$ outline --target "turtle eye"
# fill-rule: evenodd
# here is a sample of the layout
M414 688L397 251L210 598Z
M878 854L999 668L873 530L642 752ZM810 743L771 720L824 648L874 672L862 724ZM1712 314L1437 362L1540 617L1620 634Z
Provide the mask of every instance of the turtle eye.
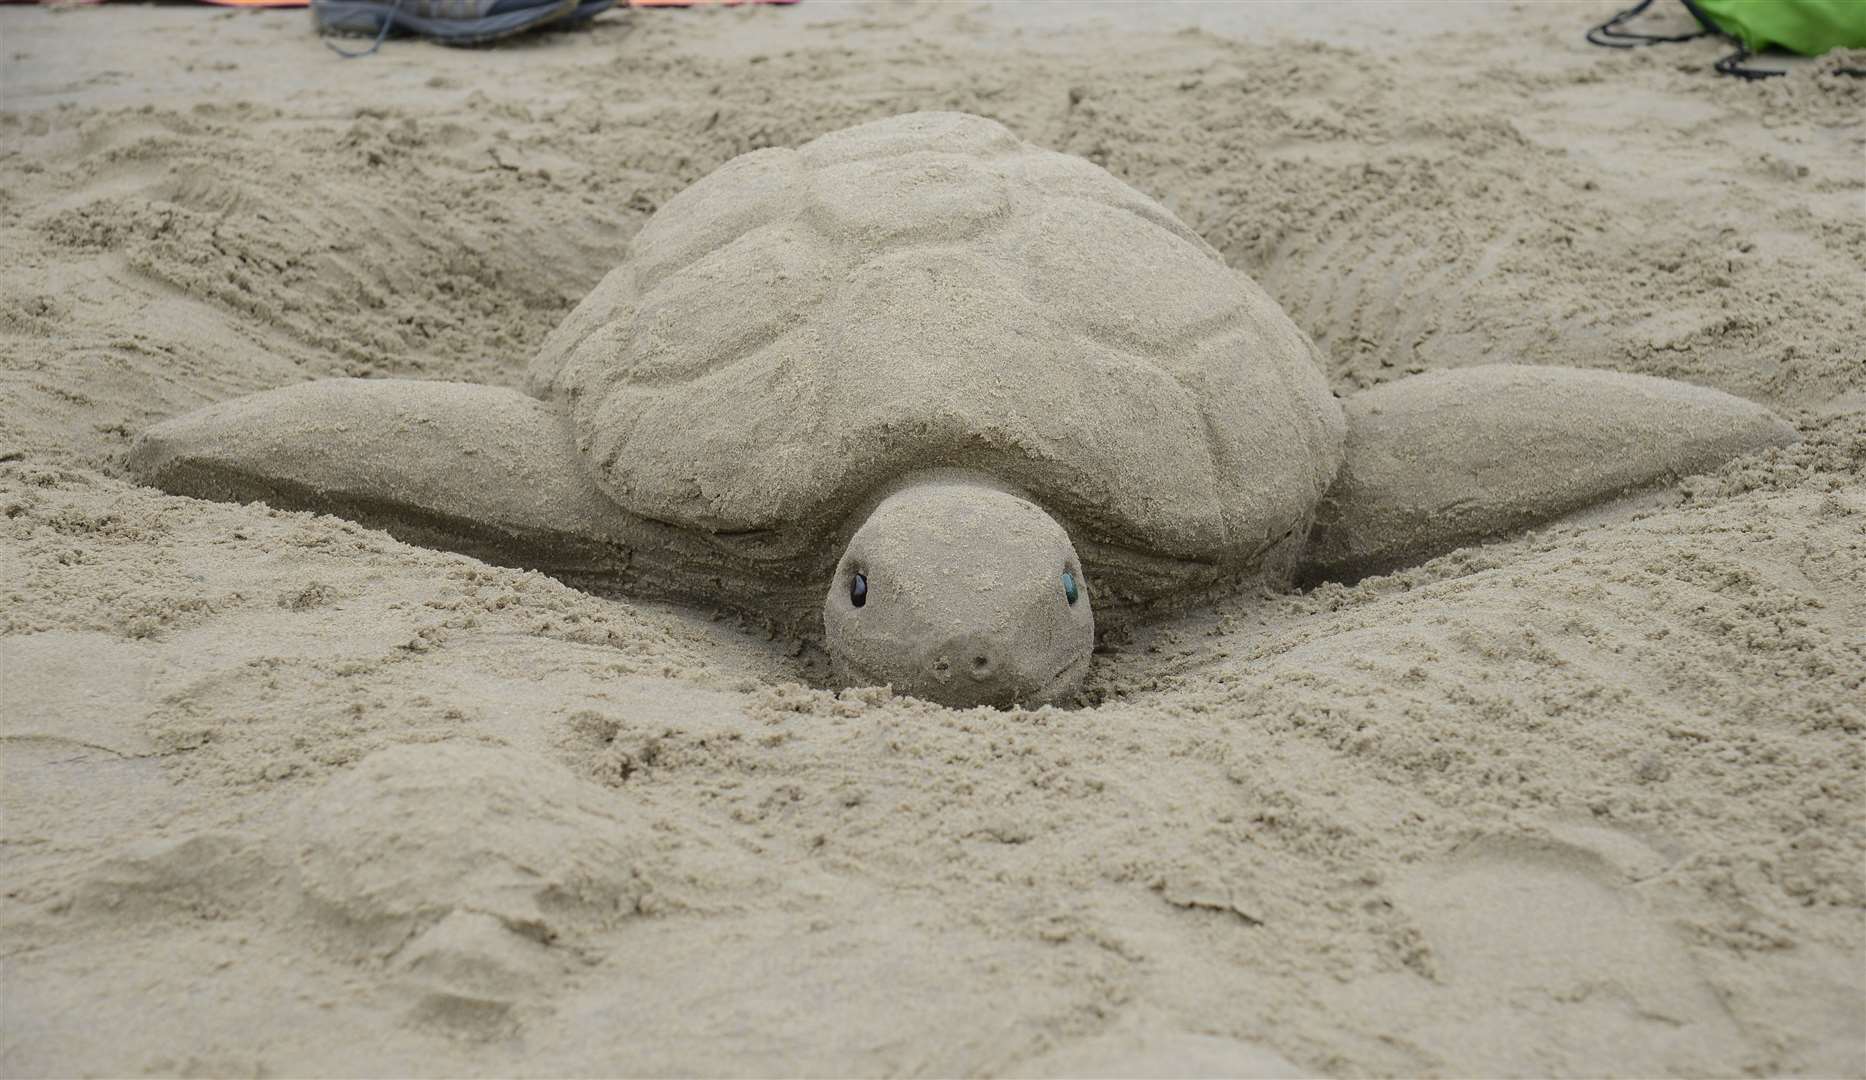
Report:
M852 606L859 608L865 606L868 592L868 584L865 575L861 573L855 573L852 577L850 585L850 599Z
M1074 574L1070 571L1064 571L1061 576L1065 594L1068 604L1072 606L1078 602L1079 596L1078 586Z

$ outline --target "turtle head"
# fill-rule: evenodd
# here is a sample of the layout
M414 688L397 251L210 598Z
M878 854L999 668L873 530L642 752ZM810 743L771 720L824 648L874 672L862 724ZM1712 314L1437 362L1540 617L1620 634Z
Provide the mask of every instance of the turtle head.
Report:
M983 484L960 481L927 481L897 491L880 502L850 539L832 578L824 604L825 640L839 677L853 685L889 683L898 691L955 707L1033 705L1056 701L1076 690L1086 672L1095 634L1088 584L1073 545L1060 525L1033 502Z

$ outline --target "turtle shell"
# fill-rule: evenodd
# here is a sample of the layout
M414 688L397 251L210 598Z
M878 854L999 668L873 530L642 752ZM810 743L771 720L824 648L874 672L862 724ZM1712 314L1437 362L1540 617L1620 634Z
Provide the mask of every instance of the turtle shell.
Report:
M534 392L564 403L595 482L631 513L715 534L836 529L876 491L907 472L944 468L977 470L1023 490L1059 517L1079 542L1173 560L1232 565L1304 528L1340 462L1342 415L1314 362L1314 346L1269 297L1160 205L1086 160L1033 147L992 121L958 113L916 113L828 134L797 149L763 149L734 159L670 200L640 230L627 261L606 277L545 344L530 373Z

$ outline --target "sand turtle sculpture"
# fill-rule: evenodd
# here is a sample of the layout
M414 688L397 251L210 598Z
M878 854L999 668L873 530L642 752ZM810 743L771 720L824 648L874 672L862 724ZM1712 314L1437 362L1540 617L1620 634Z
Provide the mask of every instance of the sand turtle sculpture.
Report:
M153 427L132 448L130 470L170 492L325 511L381 527L405 540L544 571L589 591L726 606L820 637L844 685L879 684L955 706L1052 703L1076 692L1090 661L1097 613L1126 620L1240 581L1306 582L1381 572L1794 439L1793 429L1754 403L1675 381L1598 371L1499 365L1410 376L1340 400L1329 391L1316 348L1268 295L1162 206L1086 160L1031 146L991 119L918 112L735 158L672 199L641 228L627 255L547 340L529 368L529 393L490 385L400 380L320 380L225 402Z

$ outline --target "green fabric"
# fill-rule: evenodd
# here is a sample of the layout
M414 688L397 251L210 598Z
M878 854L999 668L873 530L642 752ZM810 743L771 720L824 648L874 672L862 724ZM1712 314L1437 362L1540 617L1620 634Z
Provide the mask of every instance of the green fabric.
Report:
M1803 55L1819 55L1836 47L1866 47L1866 0L1685 0L1699 18L1719 31L1732 35L1753 53L1774 45Z

